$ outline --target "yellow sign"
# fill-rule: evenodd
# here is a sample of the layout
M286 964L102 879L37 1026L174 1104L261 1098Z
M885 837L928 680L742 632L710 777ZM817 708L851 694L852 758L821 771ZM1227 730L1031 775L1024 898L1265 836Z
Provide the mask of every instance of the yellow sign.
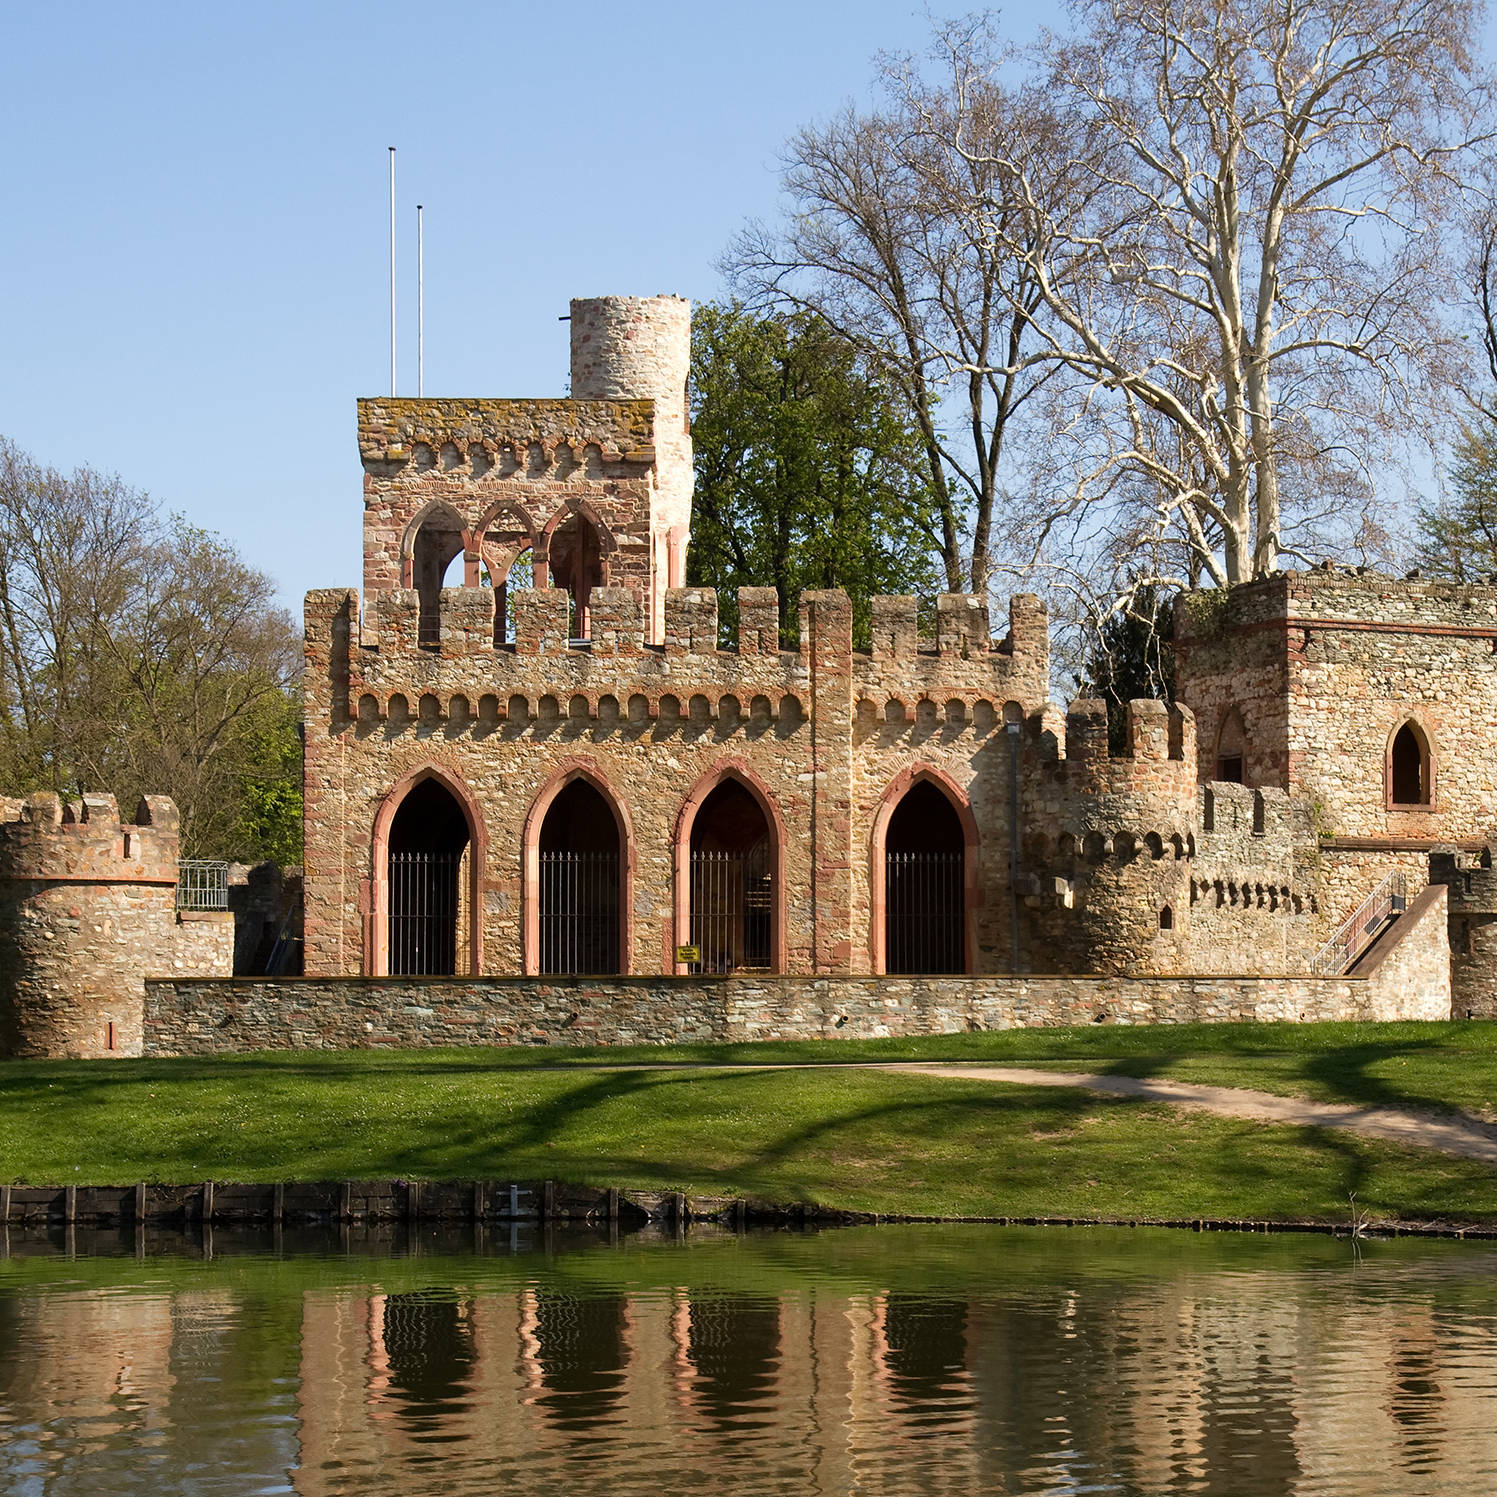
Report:
M699 948L694 945L678 945L675 950L675 959L678 964L693 964L701 961Z

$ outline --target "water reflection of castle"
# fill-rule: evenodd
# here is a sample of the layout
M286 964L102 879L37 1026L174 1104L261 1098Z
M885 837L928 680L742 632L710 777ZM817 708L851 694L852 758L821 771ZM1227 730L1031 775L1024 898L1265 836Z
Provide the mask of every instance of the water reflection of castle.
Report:
M542 1282L517 1289L396 1293L318 1289L274 1305L251 1294L0 1297L0 1341L27 1354L0 1364L0 1454L20 1429L37 1431L24 1453L47 1493L141 1491L152 1466L180 1470L175 1443L200 1440L209 1468L232 1453L241 1470L284 1473L301 1495L539 1490L561 1481L573 1492L681 1491L962 1492L1102 1485L1106 1490L1255 1492L1402 1491L1489 1484L1497 1465L1497 1352L1490 1316L1451 1314L1451 1303L1420 1292L1366 1293L1345 1279L1290 1293L1278 1275L1209 1273L1141 1283L1018 1286L989 1301L819 1289L785 1298L727 1291L576 1292ZM1387 1474L1384 1486L1355 1481L1357 1471Z

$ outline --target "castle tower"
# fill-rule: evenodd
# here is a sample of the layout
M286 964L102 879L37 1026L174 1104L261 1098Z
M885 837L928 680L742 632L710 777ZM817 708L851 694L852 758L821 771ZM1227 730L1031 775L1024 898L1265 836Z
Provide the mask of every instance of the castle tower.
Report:
M55 794L41 793L0 805L0 1057L76 1058L142 1054L144 976L170 968L175 940L175 892L178 878L179 816L172 800L158 795L141 799L134 824L122 824L114 797L94 794L66 804Z
M683 585L693 489L693 460L687 389L690 361L690 302L676 296L579 298L571 302L571 387L574 400L626 400L648 398L654 402L654 467L650 508L652 576L648 617L652 622L654 637L661 637L665 589Z
M398 600L418 609L418 645L437 647L444 590L470 594L457 603L474 629L485 614L494 646L512 644L518 593L548 588L567 595L567 638L590 640L593 594L620 588L642 600L648 641L664 642L665 591L683 580L692 488L692 456L685 396L690 354L690 303L676 296L582 298L571 303L571 396L534 399L378 397L359 401L359 445L364 468L365 596Z
M1107 709L1101 700L1073 701L1066 714L1062 757L1046 713L1030 717L1027 749L1027 862L1036 873L1030 899L1035 946L1050 970L1077 973L1100 972L1134 975L1189 970L1185 955L1189 939L1189 870L1195 854L1196 750L1193 715L1186 708L1168 709L1163 702L1139 699L1128 704L1126 753L1109 752Z

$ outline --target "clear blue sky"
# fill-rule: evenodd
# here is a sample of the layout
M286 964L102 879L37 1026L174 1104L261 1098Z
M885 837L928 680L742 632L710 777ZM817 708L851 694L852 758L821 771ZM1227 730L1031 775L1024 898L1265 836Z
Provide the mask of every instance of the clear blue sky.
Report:
M402 393L415 392L415 203L426 206L426 392L433 395L560 395L567 374L566 308L571 295L676 293L703 300L722 290L714 263L744 218L775 212L777 150L794 128L868 91L874 53L922 48L930 31L920 0L759 0L751 5L687 4L224 4L198 3L8 5L0 22L0 108L5 231L0 237L0 432L44 462L112 469L195 522L229 536L297 611L306 588L359 583L361 499L354 398L388 389L387 145L398 146ZM1036 9L1029 0L1006 14L1027 28Z

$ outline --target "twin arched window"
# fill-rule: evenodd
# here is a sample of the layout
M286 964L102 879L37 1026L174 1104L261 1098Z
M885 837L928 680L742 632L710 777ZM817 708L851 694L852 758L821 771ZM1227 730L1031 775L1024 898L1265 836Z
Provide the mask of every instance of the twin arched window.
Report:
M447 585L477 586L486 581L496 589L496 645L513 638L509 618L514 590L532 585L543 586L548 572L551 585L566 591L571 599L570 631L573 638L588 638L591 593L610 581L610 559L617 545L601 518L585 502L565 505L542 530L519 504L509 500L496 507L470 537L457 513L446 501L433 501L413 521L403 543L403 582L419 594L419 644L434 648L440 641L440 591ZM450 575L458 562L463 563L460 576Z

